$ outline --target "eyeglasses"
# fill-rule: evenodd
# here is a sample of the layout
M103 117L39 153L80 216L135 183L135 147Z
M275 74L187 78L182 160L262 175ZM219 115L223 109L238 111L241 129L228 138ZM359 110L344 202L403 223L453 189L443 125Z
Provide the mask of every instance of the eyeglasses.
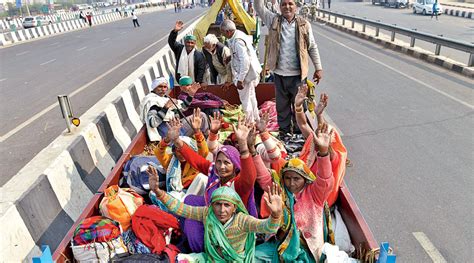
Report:
M157 87L162 88L166 88L169 86L165 85L159 85Z

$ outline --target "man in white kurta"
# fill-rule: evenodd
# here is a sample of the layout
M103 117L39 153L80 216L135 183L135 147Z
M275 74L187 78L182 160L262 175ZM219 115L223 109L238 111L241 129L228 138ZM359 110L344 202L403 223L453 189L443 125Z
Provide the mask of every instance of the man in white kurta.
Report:
M247 118L255 121L259 120L259 114L255 88L258 85L262 69L255 51L252 45L252 37L237 29L233 21L229 20L225 20L221 26L221 31L228 39L228 45L232 52L231 65L233 79L233 83L237 88L242 106Z

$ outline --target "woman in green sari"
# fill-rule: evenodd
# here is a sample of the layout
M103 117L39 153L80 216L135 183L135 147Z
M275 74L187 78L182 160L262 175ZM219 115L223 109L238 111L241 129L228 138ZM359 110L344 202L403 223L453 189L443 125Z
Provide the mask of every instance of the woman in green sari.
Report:
M209 207L197 207L189 206L172 197L164 191L158 188L158 175L155 169L151 165L148 171L150 188L167 208L170 212L183 217L203 222L205 230L204 238L205 244L205 252L199 256L207 262L254 262L255 242L255 233L261 233L272 234L276 233L280 225L283 204L281 196L282 190L278 184L273 184L265 194L264 199L271 212L271 216L266 219L257 219L249 215L239 195L231 187L220 187L213 192L211 198L211 203Z

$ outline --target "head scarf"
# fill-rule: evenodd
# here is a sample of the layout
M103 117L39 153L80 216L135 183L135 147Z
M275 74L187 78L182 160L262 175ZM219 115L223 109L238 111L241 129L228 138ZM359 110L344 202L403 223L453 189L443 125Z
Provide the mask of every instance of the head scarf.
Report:
M296 158L292 158L284 165L281 171L281 175L283 176L285 172L290 171L296 172L298 174L307 180L311 182L313 182L316 178L309 168L305 163L305 162L300 159Z
M234 171L236 175L240 172L241 167L240 154L238 150L234 147L230 145L225 145L221 146L215 155L215 158L216 160L219 153L223 153L232 163L234 166Z
M182 176L181 172L181 163L178 159L175 154L173 154L168 167L166 175L166 186L167 192L176 192L181 193L183 189L182 180L181 181ZM195 151L197 152L198 150L196 142L192 138L185 136L180 136L180 139L189 146Z
M301 243L300 238L300 233L298 229L294 215L294 208L295 200L294 196L285 186L283 180L283 170L279 175L273 170L271 170L271 175L275 183L279 184L282 189L284 189L282 195L282 199L285 205L283 211L283 215L280 229L286 233L285 238L277 243L274 248L279 253L273 253L272 251L268 251L268 253L273 254L273 258L272 262L304 262L313 263L315 262L310 253ZM284 165L286 167L289 162Z
M238 254L229 242L225 233L224 225L217 219L211 206L209 208L205 223L205 233L204 237L206 256L213 262L254 262L255 242L255 234L248 232L245 245L245 252L241 254ZM232 188L223 186L214 191L211 198L211 203L218 201L226 201L230 202L236 206L236 213L243 213L247 215L249 214L243 203L239 195ZM218 252L218 247L221 250Z
M190 34L189 34L184 37L184 41L196 41L197 39L194 35Z
M151 84L151 90L153 90L158 87L158 86L162 84L166 84L169 88L169 86L167 78L163 77L159 77L159 78L154 79Z

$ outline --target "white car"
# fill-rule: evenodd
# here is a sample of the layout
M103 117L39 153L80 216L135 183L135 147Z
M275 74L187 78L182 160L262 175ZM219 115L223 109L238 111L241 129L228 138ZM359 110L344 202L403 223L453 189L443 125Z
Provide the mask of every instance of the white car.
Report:
M431 15L433 12L433 5L435 2L435 0L416 0L413 5L413 13L415 14L420 13L424 15ZM443 9L441 5L438 0L438 15L440 15L443 13Z
M29 17L25 17L22 23L23 28L30 28L45 25L51 24L52 22L51 20L44 18L46 17L39 16L33 17L35 16L27 16Z

